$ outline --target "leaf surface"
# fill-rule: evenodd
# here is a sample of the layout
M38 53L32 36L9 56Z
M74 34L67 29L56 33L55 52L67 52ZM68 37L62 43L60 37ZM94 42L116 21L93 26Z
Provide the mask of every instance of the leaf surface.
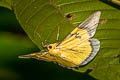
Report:
M99 25L95 36L94 37L100 40L101 44L101 48L98 54L94 60L89 64L83 67L80 67L78 71L77 69L78 72L90 70L89 69L93 70L90 73L92 76L98 79L103 80L119 80L120 78L120 69L119 71L120 64L119 59L120 61L120 24L119 26L120 20L120 10L117 8L101 1L99 0L23 0L12 0L12 6L17 18L22 26L22 27L24 30L28 35L33 42L41 49L42 49L42 42L44 42L44 44L49 44L51 43L58 42L64 39L64 37L68 34L77 26L90 15L96 11L101 11L102 13L100 20L101 23ZM71 14L72 15L72 19L68 19L65 17L67 14ZM59 35L59 40L57 42L56 37L58 32L58 27L60 30Z

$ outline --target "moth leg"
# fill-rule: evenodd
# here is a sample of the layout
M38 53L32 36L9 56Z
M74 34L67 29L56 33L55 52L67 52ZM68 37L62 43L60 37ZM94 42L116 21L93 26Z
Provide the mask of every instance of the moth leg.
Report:
M59 33L60 27L58 26L57 25L58 29L57 31L58 31L56 39L58 42L59 38Z
M53 56L48 53L50 52L46 52L42 51L42 52L35 53L24 55L18 57L21 58L27 59L31 58L40 60L44 60L50 62L55 62L56 60L57 59Z
M44 42L43 43L42 38L40 34L36 33L38 36L41 42L41 44L44 48L45 47Z

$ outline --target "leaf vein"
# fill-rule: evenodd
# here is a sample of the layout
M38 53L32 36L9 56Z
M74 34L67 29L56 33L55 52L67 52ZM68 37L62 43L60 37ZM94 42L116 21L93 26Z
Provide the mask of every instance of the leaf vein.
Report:
M66 5L76 4L76 3L84 3L84 2L90 2L90 1L93 1L93 0L84 0L84 1L72 1L72 2L68 2L68 3L62 3L62 4L60 4L58 6L65 6ZM96 0L97 2L98 0ZM94 0L95 1L95 0Z
M18 16L19 18L30 5L31 7L31 4L35 1L33 0L30 2L28 2L30 3L26 5L22 10L22 12L21 10Z
M42 6L38 9L29 17L28 18L25 23L27 24L31 18L33 18L44 6L48 4L49 3L44 3L46 4L40 5Z

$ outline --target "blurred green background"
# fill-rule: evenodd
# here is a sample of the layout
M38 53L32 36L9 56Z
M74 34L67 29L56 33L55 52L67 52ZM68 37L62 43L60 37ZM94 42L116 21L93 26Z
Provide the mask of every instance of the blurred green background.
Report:
M44 80L80 80L96 80L96 79L89 75L88 76L89 71L87 71L83 73L73 71L59 66L53 63L49 63L44 61L40 61L32 59L19 59L18 57L19 55L28 54L30 53L39 51L39 50L32 42L27 36L16 19L15 15L14 15L13 11L8 10L8 9L0 7L0 80Z

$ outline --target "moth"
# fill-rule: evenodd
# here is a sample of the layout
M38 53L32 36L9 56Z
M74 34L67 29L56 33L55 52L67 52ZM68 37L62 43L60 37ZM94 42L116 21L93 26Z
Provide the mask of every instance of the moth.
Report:
M40 60L44 60L50 62L54 62L66 67L70 68L74 68L80 66L86 65L87 64L92 60L93 60L96 55L98 52L100 48L100 41L98 39L92 38L94 35L96 31L97 27L98 26L101 13L102 12L98 11L96 12L90 16L77 27L60 42L59 43L55 43L47 45L45 50L41 51L41 52L29 54L27 55L19 56L19 58L32 58Z

